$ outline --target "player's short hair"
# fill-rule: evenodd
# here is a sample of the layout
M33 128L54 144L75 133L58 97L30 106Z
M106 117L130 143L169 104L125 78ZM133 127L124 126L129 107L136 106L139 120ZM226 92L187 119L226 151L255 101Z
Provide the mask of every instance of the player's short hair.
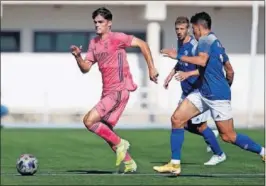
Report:
M175 25L179 24L183 24L186 23L188 28L189 26L189 19L187 17L183 16L180 16L176 18Z
M191 17L191 23L194 24L201 24L204 28L209 29L211 29L212 22L211 18L209 14L205 12L199 12L201 13L196 13L195 15Z
M190 20L191 25L192 24L196 24L197 21L195 15L193 15Z
M92 14L92 18L95 19L95 16L96 18L99 14L100 15L105 19L109 21L111 21L113 16L112 15L111 11L104 7L103 7L96 9Z

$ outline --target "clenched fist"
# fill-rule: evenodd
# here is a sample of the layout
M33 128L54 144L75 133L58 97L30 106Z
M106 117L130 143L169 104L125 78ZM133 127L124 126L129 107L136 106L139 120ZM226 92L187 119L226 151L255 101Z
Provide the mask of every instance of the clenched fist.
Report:
M71 49L72 56L73 55L76 57L80 55L82 50L82 46L78 47L74 45L73 45L70 47Z

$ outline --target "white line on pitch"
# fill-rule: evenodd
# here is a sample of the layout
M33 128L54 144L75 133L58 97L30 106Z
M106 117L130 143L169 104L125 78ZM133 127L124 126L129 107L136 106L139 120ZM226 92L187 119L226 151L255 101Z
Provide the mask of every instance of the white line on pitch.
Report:
M113 173L107 174L103 174L95 173L91 174L85 173L59 173L53 172L55 173L36 173L35 177L36 176L65 176L74 175L93 176L171 176L171 174L147 173L143 173L125 174L111 174ZM252 177L265 176L265 173L254 173L256 174L245 173L241 174L241 173L236 174L218 173L216 174L182 174L179 176L184 177L224 177L245 176ZM20 176L20 174L8 173L2 173L1 176Z

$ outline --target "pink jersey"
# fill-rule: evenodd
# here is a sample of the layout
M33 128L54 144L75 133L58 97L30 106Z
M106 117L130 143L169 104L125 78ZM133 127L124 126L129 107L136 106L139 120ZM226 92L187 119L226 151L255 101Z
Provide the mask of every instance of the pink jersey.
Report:
M137 89L137 85L134 82L130 70L125 49L126 47L130 47L133 37L132 35L127 35L123 33L115 32L109 32L107 38L103 40L100 39L100 37L96 37L90 41L88 51L86 56L86 60L92 61L94 63L98 62L99 69L102 75L103 87L103 94L111 91L117 91L126 90L133 91Z

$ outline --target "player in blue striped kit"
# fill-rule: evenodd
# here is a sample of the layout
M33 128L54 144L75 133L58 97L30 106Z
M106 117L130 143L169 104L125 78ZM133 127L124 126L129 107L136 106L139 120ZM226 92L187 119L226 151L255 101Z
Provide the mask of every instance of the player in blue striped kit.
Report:
M207 121L210 117L210 113L211 112L207 111L189 120L185 128L187 131L203 136L204 140L210 147L213 151L214 155L209 161L204 164L206 165L215 165L222 162L226 160L226 156L221 149L218 143L215 135L211 129L207 125ZM168 76L165 81L164 87L167 88L169 83L173 77L176 72L186 74L187 77L181 81L182 95L180 99L179 104L184 100L187 95L197 89L197 80L199 76L195 76L198 74L194 74L198 67L193 64L189 64L182 61L178 61L176 65L173 69ZM187 56L194 56L195 54L198 42L194 37L190 36L188 31L189 27L189 21L187 17L177 17L175 24L176 33L178 38L177 49L178 47L178 53L183 54ZM156 171L156 166L155 169Z
M223 72L223 57L224 49L221 43L211 30L211 17L206 12L202 12L195 15L192 21L193 32L195 36L199 36L199 41L196 56L186 56L182 54L177 54L172 51L163 51L166 56L186 62L190 64L194 64L199 66L199 89L189 94L186 98L180 105L172 117L172 126L173 124L172 138L175 143L171 145L172 153L172 159L178 160L175 162L171 162L165 165L158 167L157 172L170 172L178 176L181 172L180 158L181 150L184 139L184 126L187 121L209 109L219 131L221 137L225 142L233 144L245 150L258 154L265 162L265 148L255 142L246 135L237 133L234 129L231 102L231 93L230 86Z

